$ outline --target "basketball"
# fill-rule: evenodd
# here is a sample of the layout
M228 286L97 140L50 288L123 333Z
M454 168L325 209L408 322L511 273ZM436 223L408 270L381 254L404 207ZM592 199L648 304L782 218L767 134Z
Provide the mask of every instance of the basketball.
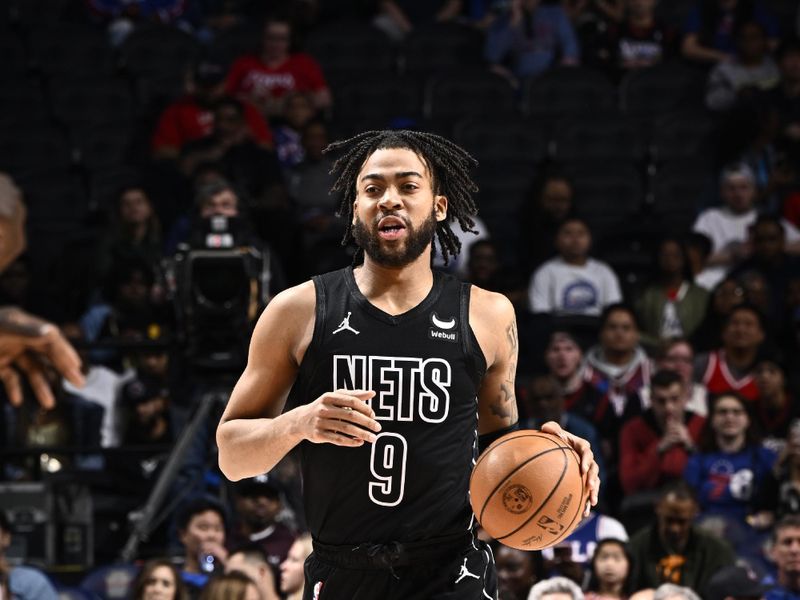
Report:
M480 457L473 469L470 481L470 498L473 511L482 527L495 539L508 546L522 550L538 550L554 545L568 536L580 522L586 504L584 479L580 472L580 459L576 452L557 436L535 430L522 430L507 434L490 445Z

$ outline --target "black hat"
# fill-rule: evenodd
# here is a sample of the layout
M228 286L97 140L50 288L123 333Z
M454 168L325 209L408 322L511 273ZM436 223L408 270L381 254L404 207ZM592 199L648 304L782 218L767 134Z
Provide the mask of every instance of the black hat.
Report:
M158 397L165 398L169 398L169 390L161 381L149 376L140 376L125 384L122 390L122 402L134 406Z
M194 79L197 84L203 86L213 86L224 80L226 73L224 66L218 62L209 60L205 60L196 65L194 72Z
M737 598L761 598L767 589L761 584L756 574L748 568L740 566L729 566L718 571L708 582L704 596L705 600L723 600L728 597Z
M267 473L253 477L241 480L233 484L234 491L239 496L265 496L273 498L280 498L283 488L282 483L272 474Z

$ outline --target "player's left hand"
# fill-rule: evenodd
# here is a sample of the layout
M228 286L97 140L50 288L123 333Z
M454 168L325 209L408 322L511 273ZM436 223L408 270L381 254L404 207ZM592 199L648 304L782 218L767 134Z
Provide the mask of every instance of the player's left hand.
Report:
M559 424L553 421L550 421L542 425L541 431L555 435L559 437L576 451L580 458L581 475L585 477L587 495L589 499L584 513L584 517L588 516L591 510L591 507L596 505L598 501L598 496L600 487L599 468L594 458L589 442L570 433L562 429Z

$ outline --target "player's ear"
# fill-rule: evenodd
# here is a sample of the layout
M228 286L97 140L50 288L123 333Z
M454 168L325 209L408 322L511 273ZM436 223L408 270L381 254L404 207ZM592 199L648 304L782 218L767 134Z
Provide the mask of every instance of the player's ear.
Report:
M352 210L352 220L351 224L354 225L356 224L357 216L356 218L357 213L357 209L358 201L357 199L353 201Z
M447 215L448 201L446 196L438 195L434 199L434 205L435 217L438 222L445 220Z

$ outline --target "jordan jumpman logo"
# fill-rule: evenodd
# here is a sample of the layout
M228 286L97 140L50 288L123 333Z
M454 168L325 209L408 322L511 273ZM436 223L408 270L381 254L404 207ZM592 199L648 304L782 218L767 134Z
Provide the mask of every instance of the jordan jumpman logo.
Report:
M468 559L465 557L463 563L461 567L459 576L454 583L458 583L467 577L475 578L476 579L480 579L480 577L468 571L466 564Z
M332 336L344 330L348 330L357 335L360 333L360 332L351 327L349 323L351 313L352 312L348 311L347 316L343 318L342 322L340 324L337 329L332 332Z

